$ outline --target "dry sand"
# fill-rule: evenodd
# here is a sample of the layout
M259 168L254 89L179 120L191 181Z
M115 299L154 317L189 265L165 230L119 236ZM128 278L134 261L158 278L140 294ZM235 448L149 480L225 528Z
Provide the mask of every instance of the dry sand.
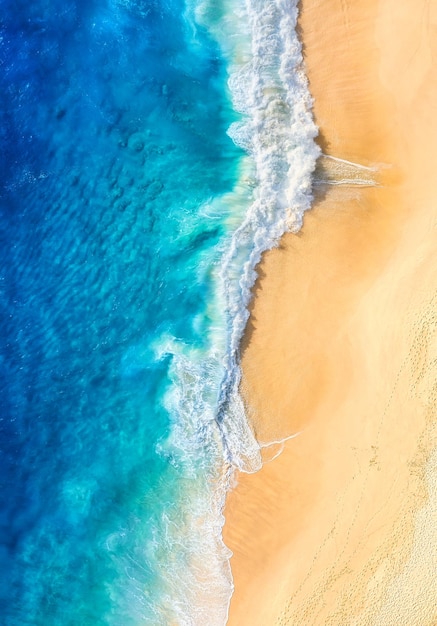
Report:
M254 475L238 475L238 486L228 497L224 538L234 555L231 561L235 586L229 617L229 626L327 626L429 626L437 624L437 565L436 458L437 354L437 260L436 256L437 178L437 0L302 0L300 25L306 63L323 152L367 166L377 166L377 187L322 186L299 234L284 236L280 248L266 254L261 265L243 351L243 393L258 439L265 443L300 431L299 436L286 442L282 454ZM328 159L319 165L319 178L343 178ZM279 450L275 446L265 450L266 460ZM354 177L354 168L346 168L346 178Z

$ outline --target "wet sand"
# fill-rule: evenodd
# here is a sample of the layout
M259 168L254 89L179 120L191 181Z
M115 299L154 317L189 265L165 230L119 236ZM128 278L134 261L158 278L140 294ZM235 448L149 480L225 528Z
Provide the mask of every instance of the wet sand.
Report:
M330 0L302 0L300 32L323 153L373 168L375 172L321 160L317 173L318 182L361 179L363 172L375 178L376 186L318 184L313 209L307 213L301 232L284 236L280 247L263 256L243 348L243 395L259 442L268 442L299 433L284 444L282 453L273 460L280 446L264 448L265 464L260 473L237 476L238 484L228 497L224 538L234 554L231 561L235 586L228 623L232 626L309 625L431 626L437 624L437 561L436 462L437 350L437 169L434 156L437 137L437 0Z

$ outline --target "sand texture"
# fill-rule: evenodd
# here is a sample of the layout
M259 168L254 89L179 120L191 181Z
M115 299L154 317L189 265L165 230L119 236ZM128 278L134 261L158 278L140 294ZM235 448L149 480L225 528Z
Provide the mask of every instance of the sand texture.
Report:
M231 563L235 586L228 623L232 626L349 626L437 626L437 459L436 455L437 357L437 157L437 0L302 0L300 31L321 144L324 154L355 163L361 167L324 157L317 167L316 199L300 233L285 235L279 248L264 254L242 352L242 392L259 442L268 442L299 433L284 444L282 454L273 459L281 446L264 448L266 463L260 473L237 476L238 486L228 495L224 540L234 553Z

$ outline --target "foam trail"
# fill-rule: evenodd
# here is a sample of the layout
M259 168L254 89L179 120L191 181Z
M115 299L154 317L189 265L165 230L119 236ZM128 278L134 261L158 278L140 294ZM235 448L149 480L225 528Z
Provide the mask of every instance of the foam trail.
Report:
M370 167L339 158L330 155L322 154L318 161L315 176L314 185L318 186L329 185L368 186L378 186L377 178L378 168L374 166Z
M374 166L367 166L360 164L344 159L330 155L324 154L323 155L324 158L329 159L336 162L345 164L349 166L351 166L357 169L366 170L372 172L376 172L377 168Z

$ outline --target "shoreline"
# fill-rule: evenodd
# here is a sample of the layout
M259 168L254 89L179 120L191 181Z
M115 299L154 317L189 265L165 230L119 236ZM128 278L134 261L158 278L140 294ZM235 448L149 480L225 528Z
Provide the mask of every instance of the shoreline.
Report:
M228 625L319 624L433 624L436 595L429 572L415 588L395 589L397 575L413 582L429 565L413 555L422 532L435 536L432 508L426 516L434 473L426 478L427 462L435 446L436 311L435 231L437 186L433 181L433 139L437 134L432 105L437 101L437 47L429 34L437 25L437 3L409 3L400 11L394 0L334 1L328 8L319 0L303 0L299 28L321 147L326 155L377 169L378 187L321 185L301 232L284 236L279 247L263 255L242 350L242 394L258 440L263 443L301 433L285 443L282 454L253 475L239 475L237 487L228 495L224 539L235 555L230 560L236 588L230 606ZM416 600L414 622L402 602L405 595ZM319 177L334 183L340 173L324 168ZM280 450L278 446L264 452L266 460ZM391 593L398 599L390 604Z

